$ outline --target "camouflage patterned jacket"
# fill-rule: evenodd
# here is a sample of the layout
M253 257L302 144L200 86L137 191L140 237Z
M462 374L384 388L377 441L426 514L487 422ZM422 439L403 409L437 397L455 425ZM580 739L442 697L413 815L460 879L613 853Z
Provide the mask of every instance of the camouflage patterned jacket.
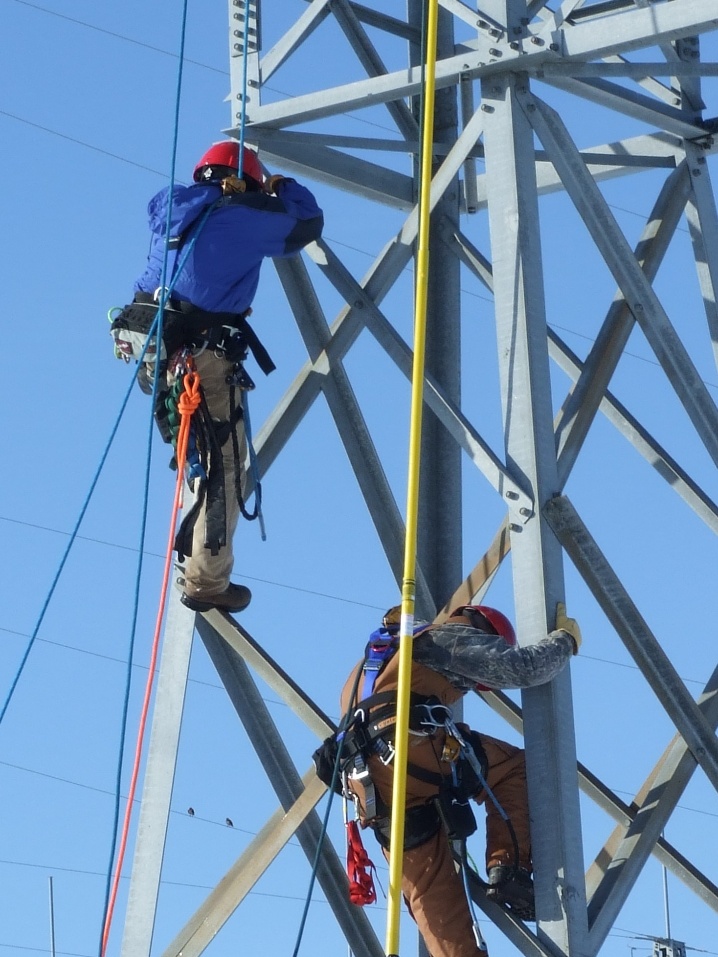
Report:
M574 653L574 641L564 630L555 631L535 644L527 646L508 645L502 637L488 634L472 627L467 619L461 616L439 625L433 625L415 636L413 648L413 660L446 677L455 688L465 694L479 683L494 689L527 688L548 682L560 672Z

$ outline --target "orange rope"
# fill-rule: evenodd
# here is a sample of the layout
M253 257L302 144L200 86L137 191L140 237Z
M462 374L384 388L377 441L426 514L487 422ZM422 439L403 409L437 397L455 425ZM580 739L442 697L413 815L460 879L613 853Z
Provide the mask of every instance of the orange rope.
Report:
M181 418L176 445L177 479L170 523L170 531L160 599L152 645L149 670L141 713L135 754L122 832L103 931L101 955L105 956L126 848L134 798L139 772L145 731L157 658L174 547L175 528L180 505L186 457L190 434L191 418L201 401L200 378L197 372L192 369L183 378L184 390L178 398L178 408Z

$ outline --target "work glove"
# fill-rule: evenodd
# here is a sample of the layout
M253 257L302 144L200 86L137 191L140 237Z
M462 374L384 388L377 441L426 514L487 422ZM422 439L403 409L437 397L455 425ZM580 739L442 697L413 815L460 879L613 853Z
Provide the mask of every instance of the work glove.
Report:
M574 655L578 654L579 649L582 642L581 631L576 619L566 617L566 605L562 602L558 602L556 609L556 630L562 630L570 635L574 643Z
M264 184L265 191L271 195L278 195L278 188L281 182L285 181L285 177L279 174L275 174L268 177Z
M245 192L246 186L244 180L233 174L221 180L221 187L224 196L232 195Z

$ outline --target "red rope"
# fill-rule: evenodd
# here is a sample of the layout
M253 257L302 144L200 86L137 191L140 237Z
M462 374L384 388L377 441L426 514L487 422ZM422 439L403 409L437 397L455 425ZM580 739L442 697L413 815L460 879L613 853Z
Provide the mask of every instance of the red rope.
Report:
M187 450L190 435L191 417L201 401L200 378L196 371L190 371L183 377L184 391L179 395L178 408L181 418L176 447L177 479L170 523L170 532L165 561L163 580L152 645L149 669L141 713L133 766L121 837L109 900L103 928L101 955L105 956L126 848L143 747L144 737L159 647L159 643L174 549L175 530L181 499Z
M363 906L373 903L377 900L372 874L375 870L375 866L368 856L364 848L358 826L356 821L350 821L346 823L347 831L347 875L349 879L349 896L352 903Z

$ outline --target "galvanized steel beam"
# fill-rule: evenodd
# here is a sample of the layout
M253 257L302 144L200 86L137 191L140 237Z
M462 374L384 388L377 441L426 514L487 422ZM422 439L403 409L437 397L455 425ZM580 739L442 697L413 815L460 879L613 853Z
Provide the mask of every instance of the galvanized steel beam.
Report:
M633 658L697 761L713 785L718 791L718 739L633 602L569 500L563 496L557 496L544 504L543 513L559 540Z
M539 515L513 530L511 537L514 590L521 598L516 607L517 630L524 643L536 643L553 627L556 603L565 597L561 550L540 515L543 506L558 490L548 362L542 264L532 130L520 103L528 95L526 78L509 75L482 83L482 97L486 112L484 138L488 188L488 208L493 258L493 277L507 466L523 474L530 482ZM533 819L542 825L532 829L539 939L547 938L564 953L585 952L587 928L570 675L568 668L549 684L523 692L529 797ZM506 0L496 0L483 8L506 23L509 11Z
M399 588L402 580L405 526L382 465L341 360L334 360L322 380L321 387L391 569ZM315 361L329 343L330 335L321 307L302 260L298 257L275 260L275 265L311 359ZM417 565L417 594L423 605L433 614L434 602L421 561Z
M180 603L178 591L173 590L170 595L157 683L131 873L120 957L134 957L151 952L157 905L169 818L194 628L195 614Z

